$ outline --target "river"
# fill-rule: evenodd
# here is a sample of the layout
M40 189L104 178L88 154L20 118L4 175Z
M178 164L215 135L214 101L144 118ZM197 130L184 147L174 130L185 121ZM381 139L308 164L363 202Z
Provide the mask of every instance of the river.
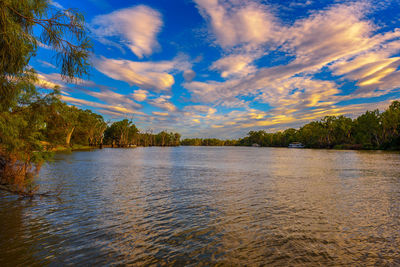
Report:
M311 266L400 265L400 154L392 152L319 150L277 148L229 147L141 147L133 149L106 149L59 154L42 168L38 180L42 191L62 189L59 199L49 198L22 199L0 191L0 266L87 265L163 265L188 266L228 265Z

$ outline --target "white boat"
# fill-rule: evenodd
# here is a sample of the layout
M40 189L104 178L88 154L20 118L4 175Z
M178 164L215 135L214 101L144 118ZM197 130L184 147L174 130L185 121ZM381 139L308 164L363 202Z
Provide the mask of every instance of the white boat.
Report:
M298 142L292 142L294 143L290 143L288 147L289 148L303 148L305 147L302 143Z

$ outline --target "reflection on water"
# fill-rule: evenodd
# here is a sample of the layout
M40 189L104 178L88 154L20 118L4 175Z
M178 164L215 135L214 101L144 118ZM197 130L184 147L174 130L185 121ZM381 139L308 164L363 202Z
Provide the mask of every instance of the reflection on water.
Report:
M108 149L56 155L55 161L42 169L40 177L42 191L63 186L61 200L51 199L18 200L15 196L0 192L0 266L64 264L94 265L117 264L149 265L153 264L170 265L244 265L400 265L400 155L396 153L270 148L218 147L193 147Z

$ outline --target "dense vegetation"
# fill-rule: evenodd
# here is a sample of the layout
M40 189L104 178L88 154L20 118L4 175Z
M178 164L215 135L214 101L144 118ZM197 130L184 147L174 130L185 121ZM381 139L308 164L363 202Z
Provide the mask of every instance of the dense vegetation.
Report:
M37 91L35 86L36 76L34 69L29 65L30 59L36 55L37 45L41 44L54 49L55 56L63 78L71 81L86 74L88 70L91 45L86 35L83 17L74 10L60 10L49 7L49 0L32 0L28 1L0 0L0 7L0 133L0 184L14 185L13 191L33 191L31 182L34 175L39 169L41 164L49 155L46 141L55 138L52 133L60 136L66 132L66 141L74 129L65 119L70 116L71 108L59 101L55 93L46 94ZM56 124L51 123L58 120Z
M180 144L184 146L233 146L237 144L237 141L235 140L224 140L213 138L202 139L200 138L194 138L190 139L183 139Z
M297 130L292 128L282 131L274 133L268 133L262 130L258 131L250 131L246 137L238 140L238 145L243 145L248 146L253 144L257 144L261 146L268 146L285 147L294 142L300 142L311 148L338 148L361 149L400 149L400 101L394 101L383 113L378 110L366 112L354 120L343 116L328 116L319 121L314 121L307 124Z
M126 119L119 121L112 124L105 130L104 137L104 141L106 145L110 145L112 147L119 147L142 146L178 146L180 143L180 137L182 136L178 133L170 133L163 131L157 134L152 134L151 132L141 133L131 121Z

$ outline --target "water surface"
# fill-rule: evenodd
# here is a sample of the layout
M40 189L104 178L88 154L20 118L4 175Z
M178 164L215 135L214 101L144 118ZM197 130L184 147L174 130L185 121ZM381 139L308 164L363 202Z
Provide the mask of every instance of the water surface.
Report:
M44 166L39 177L42 191L64 188L59 199L51 198L23 200L0 191L0 266L53 265L67 264L90 265L115 265L120 264L143 265L281 265L333 266L400 265L400 153L270 148L230 147L179 147L167 148L153 147L130 149L108 149L57 154L53 162Z

